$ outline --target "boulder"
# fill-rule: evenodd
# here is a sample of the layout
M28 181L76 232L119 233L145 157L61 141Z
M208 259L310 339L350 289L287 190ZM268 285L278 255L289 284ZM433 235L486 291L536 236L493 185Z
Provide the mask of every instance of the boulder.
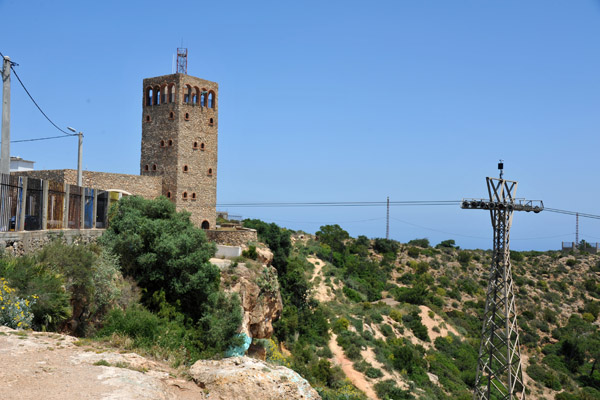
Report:
M259 400L311 400L322 399L319 395L309 384L305 379L295 372L288 368L280 366L275 366L259 360L247 357L236 357L218 361L208 360L197 361L190 369L190 375L195 383L206 392L206 399L217 400L246 400L250 399Z

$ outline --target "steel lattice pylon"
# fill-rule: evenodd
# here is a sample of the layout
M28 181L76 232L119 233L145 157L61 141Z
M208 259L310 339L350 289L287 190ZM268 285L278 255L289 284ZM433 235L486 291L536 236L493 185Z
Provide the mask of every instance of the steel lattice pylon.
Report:
M502 179L502 172L499 179L486 177L490 199L464 199L461 206L465 209L480 209L489 210L494 231L494 241L492 261L490 267L486 300L474 393L474 400L521 400L525 399L525 384L523 380L519 342L519 337L509 249L510 228L514 211L539 212L543 210L543 203L514 198L518 182Z

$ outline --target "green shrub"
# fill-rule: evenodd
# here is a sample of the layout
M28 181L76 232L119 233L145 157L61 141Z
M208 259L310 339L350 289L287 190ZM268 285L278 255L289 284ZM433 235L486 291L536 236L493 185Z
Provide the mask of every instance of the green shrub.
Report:
M374 379L383 377L383 374L381 370L373 367L368 367L365 373L365 375L368 377L372 379Z
M379 399L386 400L409 400L415 398L407 391L405 391L397 387L394 380L384 380L386 381L379 382L374 385L375 390Z
M430 247L430 243L428 239L426 238L423 238L419 239L414 239L409 241L408 244L410 246L417 246L423 248L428 248Z
M14 329L26 329L32 326L33 314L31 311L31 304L35 301L35 297L30 300L20 298L15 294L16 290L8 286L6 279L0 277L0 326L4 325Z
M471 258L471 253L466 251L460 251L458 254L457 259L461 265L466 265L470 262Z
M409 247L407 251L408 256L412 258L418 258L421 252L417 247Z
M256 249L256 246L252 245L250 245L248 249L243 251L242 254L242 256L249 259L256 260L258 256Z

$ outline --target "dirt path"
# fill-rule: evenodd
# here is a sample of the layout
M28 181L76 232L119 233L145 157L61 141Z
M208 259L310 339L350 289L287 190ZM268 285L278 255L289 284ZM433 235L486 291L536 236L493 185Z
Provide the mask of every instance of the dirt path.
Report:
M97 348L77 346L77 338L57 334L16 331L0 326L0 376L3 400L60 400L79 399L136 400L145 399L168 400L172 399L191 400L202 396L203 391L192 382L173 378L169 369L133 353L121 354Z
M322 267L324 266L324 262L318 258L312 257L308 257L307 261L314 265L315 269L310 281L314 286L317 276L319 279L318 284L314 288L314 295L317 300L321 302L327 302L333 300L334 296L331 289L325 283L325 278L322 271Z
M367 381L364 376L353 368L352 363L345 355L342 348L336 343L337 336L332 333L332 336L329 342L329 347L333 354L335 363L341 367L347 378L351 381L353 385L366 394L369 399L377 400L378 399L371 383Z

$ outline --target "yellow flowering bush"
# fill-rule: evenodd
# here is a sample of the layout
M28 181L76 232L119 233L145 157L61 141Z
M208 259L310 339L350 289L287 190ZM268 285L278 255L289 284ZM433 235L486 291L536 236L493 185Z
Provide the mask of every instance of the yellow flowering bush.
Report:
M31 305L35 302L36 298L34 295L32 300L19 298L16 294L16 290L8 285L6 279L0 277L0 326L4 325L14 329L26 329L30 327L33 319L33 314L31 311Z

